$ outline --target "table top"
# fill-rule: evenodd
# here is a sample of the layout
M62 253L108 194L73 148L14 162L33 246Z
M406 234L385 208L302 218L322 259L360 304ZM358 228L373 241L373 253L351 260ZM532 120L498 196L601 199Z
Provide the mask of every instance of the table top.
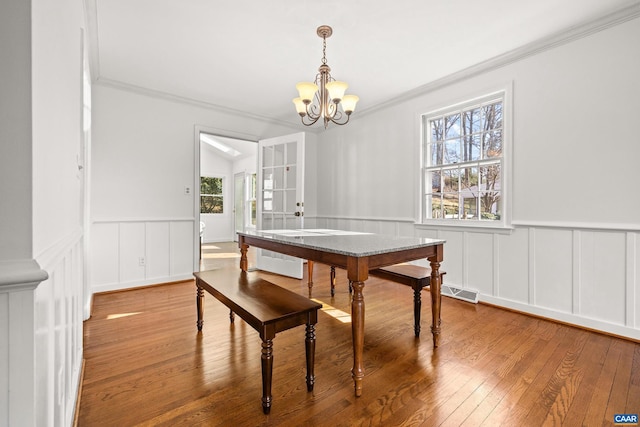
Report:
M276 230L262 230L238 232L238 235L272 240L298 247L323 251L342 255L358 257L370 256L418 248L443 244L446 240L417 237L394 236L370 233L348 231L328 229L280 229Z

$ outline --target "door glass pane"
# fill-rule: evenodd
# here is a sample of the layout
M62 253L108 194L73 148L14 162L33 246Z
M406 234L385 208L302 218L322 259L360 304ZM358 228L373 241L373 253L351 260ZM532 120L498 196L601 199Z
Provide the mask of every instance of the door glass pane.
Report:
M274 188L273 178L273 176L274 178L273 169L267 169L265 168L263 172L263 189L266 190L270 190Z
M291 213L296 211L296 191L295 189L291 189L286 191L286 211L287 213Z
M277 167L273 169L273 181L274 189L281 189L285 188L284 175L284 167Z
M268 167L273 166L273 147L271 146L265 146L267 147L263 147L263 158L262 162L263 162L262 166L264 167Z
M286 182L285 187L283 188L291 189L295 189L296 187L296 176L297 171L296 166L287 166L285 170Z
M284 210L284 192L279 190L277 190L273 192L273 211L276 212L283 212Z
M295 165L297 162L297 143L293 142L286 144L286 154L287 158L286 160L286 164L291 165Z
M280 166L284 165L285 155L285 146L284 144L281 144L274 146L274 166Z

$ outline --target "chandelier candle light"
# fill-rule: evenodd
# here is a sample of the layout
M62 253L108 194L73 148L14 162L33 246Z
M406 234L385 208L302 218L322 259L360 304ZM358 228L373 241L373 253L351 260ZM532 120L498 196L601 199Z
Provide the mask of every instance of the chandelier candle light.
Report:
M348 83L336 80L330 75L331 70L327 63L326 56L326 39L332 35L332 27L324 25L317 28L317 35L323 39L323 52L322 63L319 68L314 82L301 82L296 85L300 97L292 99L304 125L309 126L315 124L322 116L326 129L330 121L340 126L348 123L351 114L354 110L359 97L355 95L345 95ZM340 104L344 113L338 109Z

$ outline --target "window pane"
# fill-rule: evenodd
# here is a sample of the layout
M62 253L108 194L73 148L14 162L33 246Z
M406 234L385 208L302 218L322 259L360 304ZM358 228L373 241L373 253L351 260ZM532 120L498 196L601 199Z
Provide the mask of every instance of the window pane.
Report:
M463 214L463 219L477 219L477 197L471 196L465 197L463 194L462 198L463 208L462 212Z
M201 212L206 214L210 213L219 214L223 213L223 200L222 196L201 196L200 201L200 206Z
M487 132L484 134L483 149L483 158L493 158L502 156L502 130L495 131Z
M458 219L459 215L459 198L457 193L453 194L443 194L444 214L444 218L451 219Z
M482 107L483 112L484 122L484 130L490 130L495 129L502 128L502 102L498 102L493 104Z
M445 143L445 159L444 164L452 164L459 163L461 159L460 152L460 142L459 138L454 140L447 140Z
M256 226L257 212L257 205L256 200L252 200L250 203L251 203L251 216L250 221L251 225Z
M444 192L455 192L457 193L459 189L458 184L458 173L459 175L458 169L448 169L442 171L443 175L444 187Z
M500 164L493 164L495 165L483 166L480 169L480 181L479 186L481 191L501 191L501 171Z
M427 206L431 205L431 218L443 218L443 214L442 210L443 206L441 198L441 195L428 195L427 200Z
M482 113L480 108L476 108L471 110L465 111L463 117L463 127L465 135L470 135L481 131L481 121Z
M222 178L218 177L201 177L200 188L200 194L223 194L222 187Z
M442 141L444 138L444 123L442 118L438 118L440 119L433 120L430 122L431 130L431 141L433 142L438 141Z
M486 220L500 220L501 216L501 193L498 191L491 192L481 192L480 197L481 207L481 219Z
M478 167L465 167L460 169L460 187L463 197L474 197L477 195L478 187Z
M447 139L452 138L456 138L460 136L460 115L461 114L458 113L445 117L445 136Z
M462 159L463 162L471 161L480 160L480 155L481 137L478 135L474 135L472 136L465 136L463 140Z
M431 188L430 192L434 193L438 193L442 191L442 185L441 181L442 175L440 171L435 171L433 172L429 172L427 175L427 187L430 183L430 188ZM429 191L429 187L426 188L427 191Z
M430 146L431 157L430 164L433 165L442 165L443 163L443 151L442 153L443 144L442 142L438 142L436 143L428 145Z

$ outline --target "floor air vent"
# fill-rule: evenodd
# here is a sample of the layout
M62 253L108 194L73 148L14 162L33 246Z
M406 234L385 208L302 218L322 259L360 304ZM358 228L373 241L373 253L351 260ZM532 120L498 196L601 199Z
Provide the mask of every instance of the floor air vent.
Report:
M447 296L455 298L469 302L476 303L478 302L478 291L458 288L446 285L442 285L441 294Z

